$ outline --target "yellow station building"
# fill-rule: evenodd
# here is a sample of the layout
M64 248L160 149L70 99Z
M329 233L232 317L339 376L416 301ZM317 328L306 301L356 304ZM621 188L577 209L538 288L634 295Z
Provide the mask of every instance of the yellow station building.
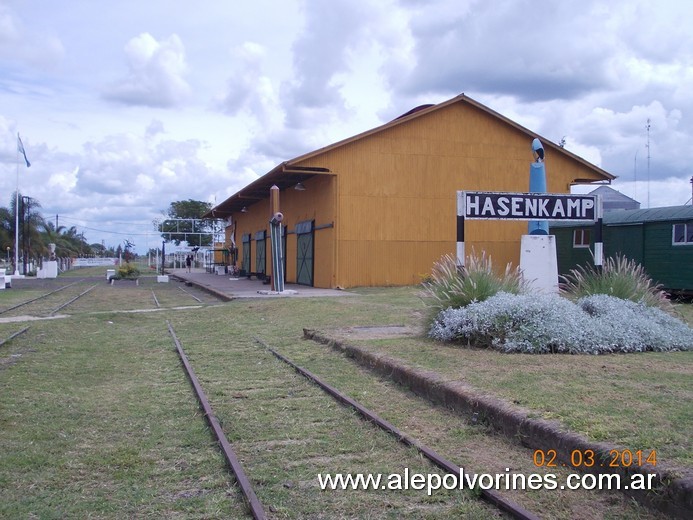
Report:
M280 209L284 216L284 265L286 282L325 288L364 286L410 285L420 283L443 254L455 254L456 232L456 194L457 190L528 192L532 139L540 137L546 152L547 192L568 194L573 184L608 183L616 177L470 98L462 94L439 104L419 107L386 124L284 162L213 208L206 216L226 219L226 247L235 243L238 249L238 265L244 272L271 275L269 228L271 186L279 187ZM464 228L467 247L490 254L496 267L519 263L520 236L527 233L527 222L493 221L469 221Z

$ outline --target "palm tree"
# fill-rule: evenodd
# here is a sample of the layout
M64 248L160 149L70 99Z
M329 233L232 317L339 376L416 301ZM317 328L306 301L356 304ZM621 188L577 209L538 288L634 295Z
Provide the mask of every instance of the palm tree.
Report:
M43 256L48 251L42 240L40 231L43 227L44 223L44 219L38 210L41 206L37 200L30 197L22 196L20 192L18 199L19 201L19 233L20 241L19 246L23 254L25 271L27 262L31 258ZM16 205L17 197L12 197L10 205L9 212L12 216L16 216ZM14 238L16 231L16 219L11 219L10 224L11 233Z
M85 254L91 254L91 249L85 239L83 233L79 233L75 226L72 226L64 232L63 237L70 245L71 248L76 251L81 256Z
M55 227L52 221L46 221L43 225L42 237L45 244L52 243L56 245L56 256L61 257L75 257L93 253L93 249L85 240L83 234L79 232L75 226L68 228L61 226Z
M26 270L26 262L32 258L46 258L50 256L49 244L56 244L56 256L63 257L75 257L93 253L92 249L83 236L75 227L56 226L52 221L45 220L39 211L41 205L37 200L30 197L23 196L19 193L19 239L20 254L24 259ZM16 198L13 194L8 208L0 207L0 245L5 251L9 246L13 251L15 240L16 216Z
M42 237L43 243L47 245L52 244L56 245L55 252L55 256L60 257L76 256L79 254L79 250L74 249L73 244L65 237L66 226L59 226L56 228L55 224L51 221L45 221L43 226Z

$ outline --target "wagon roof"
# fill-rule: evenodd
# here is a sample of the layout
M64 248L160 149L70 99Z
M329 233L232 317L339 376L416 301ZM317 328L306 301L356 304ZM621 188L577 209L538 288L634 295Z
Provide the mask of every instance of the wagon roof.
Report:
M693 220L693 205L685 205L683 206L676 206L630 210L615 210L604 213L603 219L603 223L610 226L621 225L635 225L650 222L675 221L682 221ZM550 226L555 228L562 227L586 227L585 223L576 223L568 221L550 221Z

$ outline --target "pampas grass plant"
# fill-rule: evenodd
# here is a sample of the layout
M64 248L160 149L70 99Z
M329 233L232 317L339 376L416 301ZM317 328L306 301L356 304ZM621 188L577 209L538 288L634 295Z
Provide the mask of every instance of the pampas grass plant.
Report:
M518 294L525 291L526 286L519 268L513 268L511 264L507 264L504 272L499 274L493 270L491 257L482 252L480 256L473 251L467 258L465 266L458 266L455 258L451 255L447 254L434 264L430 279L422 284L424 288L423 301L430 310L429 323L433 321L439 312L448 308L457 308L464 307L474 302L483 301L500 292Z
M606 258L601 270L594 266L581 266L571 270L569 274L562 276L561 292L565 296L573 300L593 295L603 294L659 308L672 313L672 306L661 286L655 283L647 274L642 265L622 255Z

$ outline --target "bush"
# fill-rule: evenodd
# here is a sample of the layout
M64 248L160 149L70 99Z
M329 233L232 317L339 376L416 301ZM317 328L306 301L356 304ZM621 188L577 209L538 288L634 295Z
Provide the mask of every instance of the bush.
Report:
M591 354L631 352L686 350L693 348L693 330L684 323L657 308L605 295L592 295L573 302L557 295L518 295L500 293L482 302L472 303L466 307L441 311L430 328L429 335L433 339L450 342L461 342L480 347L492 348L506 352Z
M665 292L656 284L651 279L640 264L623 256L619 256L606 258L602 269L598 270L595 266L579 267L571 270L569 275L561 277L563 282L561 290L568 297L575 300L589 295L604 294L646 305L660 308L672 313L672 307Z
M126 263L121 264L116 271L114 278L117 280L124 279L134 280L138 279L140 275L140 271L133 265L128 262L124 262Z
M475 302L481 302L500 292L516 294L523 292L526 286L519 269L513 269L509 263L503 274L498 274L493 271L491 258L484 253L479 257L474 252L467 258L465 267L459 267L454 257L450 255L445 255L434 265L430 279L422 284L424 288L423 302L430 308L429 324L439 312L450 307L455 308L463 307Z

